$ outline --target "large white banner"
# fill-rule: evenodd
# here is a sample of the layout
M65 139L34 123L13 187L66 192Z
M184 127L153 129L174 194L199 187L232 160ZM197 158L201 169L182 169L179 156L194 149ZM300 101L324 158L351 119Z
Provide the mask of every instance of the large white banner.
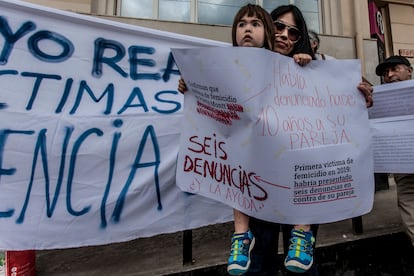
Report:
M331 222L366 214L372 209L374 190L373 164L368 114L364 99L357 86L361 79L359 60L314 61L307 66L302 67L294 63L293 59L263 49L239 47L235 48L211 47L207 49L174 49L173 54L189 89L185 95L184 118L185 127L182 132L177 167L177 183L183 190L215 199L249 215L270 221L292 224L305 224Z
M185 193L175 186L175 170L182 116L182 95L176 91L179 73L172 57L170 48L179 48L226 45L221 43L136 27L36 6L17 1L0 1L0 249L10 250L63 248L117 242L227 221L232 218L231 208L201 196Z

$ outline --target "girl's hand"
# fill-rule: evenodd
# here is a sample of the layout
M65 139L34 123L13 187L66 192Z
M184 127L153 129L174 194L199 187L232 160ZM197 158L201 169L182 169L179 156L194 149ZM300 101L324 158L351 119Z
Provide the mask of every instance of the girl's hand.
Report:
M371 84L365 81L361 81L357 87L361 93L362 93L365 98L366 103L366 107L368 108L373 106L373 99L372 95L373 91L373 88Z
M178 87L177 89L180 93L185 94L183 93L187 92L188 89L184 81L180 75L179 83L178 81Z
M312 59L312 57L310 55L306 54L295 54L293 57L294 61L300 65L303 66L309 64Z

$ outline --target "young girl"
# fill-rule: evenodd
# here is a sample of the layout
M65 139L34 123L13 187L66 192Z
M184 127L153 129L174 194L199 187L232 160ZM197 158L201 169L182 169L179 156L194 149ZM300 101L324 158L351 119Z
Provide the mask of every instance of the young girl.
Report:
M273 50L274 40L274 30L272 21L270 16L261 6L249 4L242 7L234 17L232 28L232 36L233 46L246 47L255 47L264 48L269 50ZM244 273L248 270L250 263L250 253L254 246L255 239L252 233L249 229L249 216L234 208L234 233L231 242L231 249L227 269L230 275L239 275Z
M284 55L293 57L298 64L305 65L315 58L309 41L306 24L299 9L293 5L283 6L273 10L271 19L264 9L259 6L253 5L248 5L241 8L234 18L232 32L233 46L237 46L264 47ZM232 275L239 275L244 273L248 270L250 263L250 253L254 246L255 240L253 233L249 228L250 217L234 208L234 223L235 231L233 235L230 256L228 260L228 272ZM313 248L314 238L309 225L296 225L292 231L291 245L289 247L289 251L285 261L285 266L290 270L297 272L303 272L309 269L312 265ZM274 41L274 47L271 42L266 43L269 39L270 34L270 39ZM272 19L276 19L268 26Z

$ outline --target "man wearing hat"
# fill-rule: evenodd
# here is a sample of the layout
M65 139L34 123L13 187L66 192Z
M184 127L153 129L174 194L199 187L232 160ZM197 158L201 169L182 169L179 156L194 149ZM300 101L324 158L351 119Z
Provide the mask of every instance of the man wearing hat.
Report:
M376 67L376 74L381 77L383 77L383 81L386 83L396 82L398 81L411 80L412 76L413 69L410 63L405 57L401 56L390 56L381 63Z
M397 189L398 208L407 234L411 240L412 245L414 246L414 171L413 174L394 174L394 178L396 183ZM413 79L412 78L413 69L410 63L405 57L399 56L390 56L376 67L376 74L381 77L385 83L389 83Z

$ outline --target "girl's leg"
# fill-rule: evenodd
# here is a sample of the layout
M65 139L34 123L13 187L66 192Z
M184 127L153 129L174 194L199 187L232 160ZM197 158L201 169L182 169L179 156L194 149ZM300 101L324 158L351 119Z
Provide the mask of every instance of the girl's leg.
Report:
M311 226L309 225L294 225L294 229L297 230L301 230L307 232L309 232L311 230Z
M244 233L248 231L249 229L249 216L243 213L236 209L233 209L234 217L234 223L235 233Z

